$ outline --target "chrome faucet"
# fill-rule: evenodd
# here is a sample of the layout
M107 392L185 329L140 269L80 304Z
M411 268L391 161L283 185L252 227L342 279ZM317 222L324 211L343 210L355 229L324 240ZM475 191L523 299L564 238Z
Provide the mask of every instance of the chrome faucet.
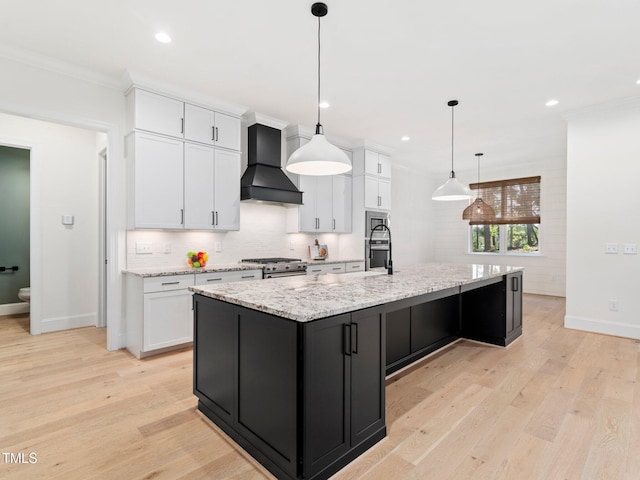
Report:
M373 252L371 248L371 240L373 236L374 231L378 229L385 229L389 234L389 249L388 260L389 261L385 260L385 268L387 268L388 274L391 275L393 274L392 253L392 245L391 232L388 226L384 224L378 224L372 228L369 238L369 259L371 260L373 257Z

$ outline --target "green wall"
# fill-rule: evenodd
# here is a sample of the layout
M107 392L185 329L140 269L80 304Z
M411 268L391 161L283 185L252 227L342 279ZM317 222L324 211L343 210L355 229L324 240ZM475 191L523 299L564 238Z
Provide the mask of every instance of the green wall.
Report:
M29 253L30 237L29 219L30 215L30 183L29 179L30 167L30 150L17 149L0 145L0 266L19 266L19 271L12 273L0 273L0 304L16 303L20 302L17 295L20 288L30 285L30 257Z

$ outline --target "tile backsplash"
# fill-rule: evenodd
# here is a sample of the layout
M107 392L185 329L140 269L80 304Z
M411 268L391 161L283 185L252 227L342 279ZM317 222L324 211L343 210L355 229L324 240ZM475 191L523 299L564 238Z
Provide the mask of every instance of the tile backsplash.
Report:
M287 207L275 205L243 202L241 206L241 222L239 231L226 232L154 230L131 230L127 232L127 268L178 266L186 263L186 253L191 250L209 252L209 264L232 263L244 258L268 257L277 256L308 259L308 248L317 238L321 244L328 244L330 257L353 258L362 258L364 254L361 237L351 234L307 234L286 232ZM136 244L144 244L151 253L136 253Z

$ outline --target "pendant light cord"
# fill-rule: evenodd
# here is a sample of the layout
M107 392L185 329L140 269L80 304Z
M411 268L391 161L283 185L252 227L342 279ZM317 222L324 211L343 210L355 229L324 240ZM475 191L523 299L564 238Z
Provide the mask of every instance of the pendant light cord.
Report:
M320 120L320 115L321 81L321 47L320 24L320 17L318 17L318 77L317 82L318 80L317 87L317 109L318 115L316 129L316 134L323 134L322 127Z
M454 165L454 110L455 106L456 105L452 106L452 116L451 114L452 122L452 128L451 149L451 161L452 165L451 174L451 178L455 178Z

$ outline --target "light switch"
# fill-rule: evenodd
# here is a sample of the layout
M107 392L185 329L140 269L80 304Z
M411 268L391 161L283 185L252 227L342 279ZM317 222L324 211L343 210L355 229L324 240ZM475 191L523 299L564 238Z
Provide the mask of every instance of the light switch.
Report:
M215 242L215 252L222 252L222 243L220 242Z
M618 252L618 244L616 243L606 243L605 252L607 254L617 254Z
M628 255L630 254L633 255L637 254L637 244L633 243L625 243L623 246L623 254Z

